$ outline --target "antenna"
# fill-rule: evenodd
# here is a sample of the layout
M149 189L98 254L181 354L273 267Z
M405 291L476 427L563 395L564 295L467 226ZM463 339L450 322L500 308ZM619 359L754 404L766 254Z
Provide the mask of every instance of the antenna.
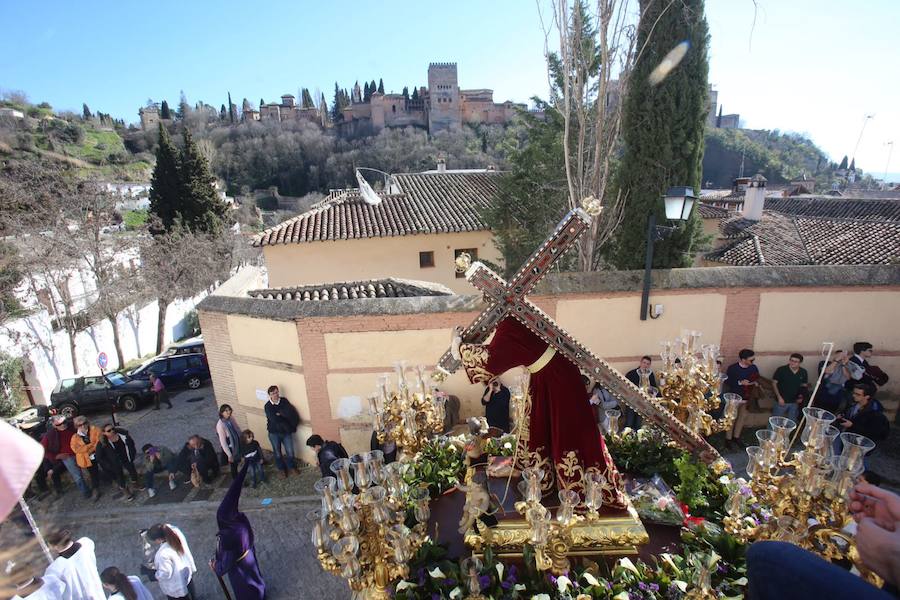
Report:
M884 144L889 146L889 151L884 173L883 180L884 185L887 185L887 177L893 149L894 141L889 141Z

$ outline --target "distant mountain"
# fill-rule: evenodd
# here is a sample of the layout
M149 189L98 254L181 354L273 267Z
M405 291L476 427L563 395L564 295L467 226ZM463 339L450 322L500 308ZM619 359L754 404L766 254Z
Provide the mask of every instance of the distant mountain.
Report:
M831 163L826 154L810 140L801 134L763 130L707 128L705 140L706 145L703 163L703 187L708 188L730 188L734 178L740 175L743 161L743 174L748 177L760 172L772 183L783 183L806 175L817 180L817 189L829 189L837 165Z

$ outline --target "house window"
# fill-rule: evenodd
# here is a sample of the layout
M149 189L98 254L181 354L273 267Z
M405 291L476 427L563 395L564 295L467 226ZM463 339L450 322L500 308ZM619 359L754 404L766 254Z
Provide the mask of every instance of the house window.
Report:
M458 258L462 253L466 253L470 256L472 264L473 263L478 260L478 252L477 248L466 248L462 249L458 249L454 250L454 259ZM457 271L455 274L456 278L464 278L466 273Z
M429 268L435 266L434 259L434 251L424 251L419 253L419 258L420 268Z

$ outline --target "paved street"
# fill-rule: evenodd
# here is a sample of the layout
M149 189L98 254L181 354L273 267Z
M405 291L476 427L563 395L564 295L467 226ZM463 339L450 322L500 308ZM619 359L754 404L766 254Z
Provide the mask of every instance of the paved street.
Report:
M184 531L198 565L197 590L202 598L224 598L214 575L205 564L214 553L216 528L215 512L231 478L226 472L210 486L199 489L183 483L173 492L159 480L161 492L152 500L143 491L133 503L127 503L107 485L99 502L83 499L65 476L67 492L63 498L30 502L38 525L44 530L58 525L70 528L77 535L86 535L97 543L98 565L102 569L113 564L131 574L137 574L142 556L138 531L157 522L171 522ZM348 598L349 593L342 581L322 572L314 555L305 518L306 513L317 506L310 484L319 476L316 468L305 468L302 476L282 480L269 468L267 475L270 481L256 490L245 488L241 507L248 515L254 527L259 561L269 588L269 599ZM138 448L148 442L165 445L177 451L191 434L197 433L218 444L214 429L218 409L210 385L198 390L186 390L172 394L174 408L156 411L148 407L134 413L118 413L119 424L133 435ZM14 524L5 523L0 533L0 547L8 548L14 545L18 532ZM89 414L93 424L107 423L109 414ZM159 598L164 598L154 583L149 588Z

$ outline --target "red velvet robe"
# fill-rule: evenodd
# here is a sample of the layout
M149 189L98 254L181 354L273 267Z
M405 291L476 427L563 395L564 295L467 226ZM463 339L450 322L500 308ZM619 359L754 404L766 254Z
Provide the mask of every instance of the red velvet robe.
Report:
M586 471L600 472L606 480L603 492L604 505L624 507L625 500L620 478L597 427L579 369L570 361L557 352L546 362L547 343L510 315L500 322L490 343L485 345L463 344L460 349L463 365L471 382L484 383L512 368L520 366L530 367L529 393L531 405L528 446L532 463L537 461L545 473L545 480L554 473L558 489L573 489L583 495L583 476Z

